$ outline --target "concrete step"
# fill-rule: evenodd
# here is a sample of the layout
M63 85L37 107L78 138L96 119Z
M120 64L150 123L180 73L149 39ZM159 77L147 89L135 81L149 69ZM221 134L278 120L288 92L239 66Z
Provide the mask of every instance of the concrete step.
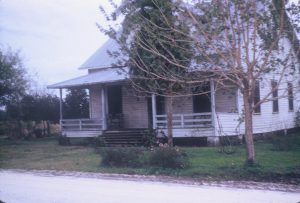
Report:
M103 137L107 146L130 146L143 145L142 140L145 130L146 129L136 129L130 130L132 129L127 129L125 130L111 130L104 132Z

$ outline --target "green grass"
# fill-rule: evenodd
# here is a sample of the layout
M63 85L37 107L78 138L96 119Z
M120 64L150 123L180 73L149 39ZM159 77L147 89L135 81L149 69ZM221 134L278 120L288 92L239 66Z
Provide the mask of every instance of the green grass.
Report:
M277 137L270 139L260 140L255 143L257 165L250 167L244 166L245 160L245 151L244 146L236 146L236 153L230 154L219 153L218 147L186 147L182 148L188 155L190 162L190 167L178 170L153 168L149 167L135 168L121 168L101 167L100 164L101 157L93 147L83 146L59 146L54 138L48 138L38 139L31 141L0 141L0 168L7 169L33 169L83 171L87 171L111 173L144 174L158 174L206 179L240 180L277 181L282 181L296 184L300 184L300 133L284 137Z
M234 154L219 154L215 148L194 148L186 149L191 162L191 167L179 173L180 175L193 176L193 177L204 176L226 179L253 179L258 180L260 179L271 180L276 177L278 180L295 178L297 175L300 176L300 150L296 149L288 151L274 151L269 144L261 143L256 144L256 158L257 164L251 167L245 167L245 152L244 147L239 146Z
M99 164L99 155L95 154L93 148L81 146L59 146L57 140L53 138L44 138L40 139L37 139L33 141L5 141L0 142L0 168L23 169L29 169L52 170L63 170L86 171L97 171Z

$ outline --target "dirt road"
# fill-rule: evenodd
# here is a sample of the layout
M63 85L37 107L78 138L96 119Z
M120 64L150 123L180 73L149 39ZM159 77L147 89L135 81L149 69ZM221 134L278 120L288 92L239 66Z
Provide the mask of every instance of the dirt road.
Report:
M139 177L132 178L118 178L103 176L80 175L73 173L56 174L44 172L33 172L6 170L0 170L0 200L9 203L69 203L80 203L136 203L177 203L220 202L224 203L229 202L247 202L251 203L260 202L266 203L267 202L289 202L293 203L300 202L300 194L298 190L290 191L278 191L262 190L262 188L254 189L243 189L221 184L219 186L197 185L167 182L167 183L145 180L146 179L139 180Z

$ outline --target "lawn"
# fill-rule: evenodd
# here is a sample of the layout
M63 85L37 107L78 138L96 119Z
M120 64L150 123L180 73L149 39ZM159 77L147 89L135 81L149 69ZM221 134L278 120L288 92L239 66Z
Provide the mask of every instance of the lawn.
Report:
M190 166L186 168L174 170L170 169L161 169L148 167L134 168L120 168L104 167L100 166L101 157L93 147L76 145L70 146L58 146L56 138L47 138L37 139L30 141L10 141L4 140L0 141L0 168L5 169L29 169L62 170L113 173L144 174L158 174L185 177L219 180L243 180L272 181L276 182L281 181L296 184L300 184L300 133L282 137L274 137L271 139L260 140L255 142L257 164L252 167L244 167L245 154L244 145L235 147L235 153L229 154L220 153L218 147L187 147L181 148L189 157Z
M96 154L94 149L90 147L80 146L59 146L57 140L54 138L42 138L29 141L25 141L21 140L15 141L0 141L0 168L23 169L53 170L63 170L86 171L97 171L99 164L99 155Z

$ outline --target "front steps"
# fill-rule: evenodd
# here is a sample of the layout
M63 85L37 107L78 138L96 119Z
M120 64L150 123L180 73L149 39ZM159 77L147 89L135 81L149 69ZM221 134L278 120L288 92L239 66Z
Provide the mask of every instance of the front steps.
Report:
M143 145L143 135L145 134L145 130L147 129L129 129L125 130L108 130L104 132L102 136L104 140L106 146L139 146Z

